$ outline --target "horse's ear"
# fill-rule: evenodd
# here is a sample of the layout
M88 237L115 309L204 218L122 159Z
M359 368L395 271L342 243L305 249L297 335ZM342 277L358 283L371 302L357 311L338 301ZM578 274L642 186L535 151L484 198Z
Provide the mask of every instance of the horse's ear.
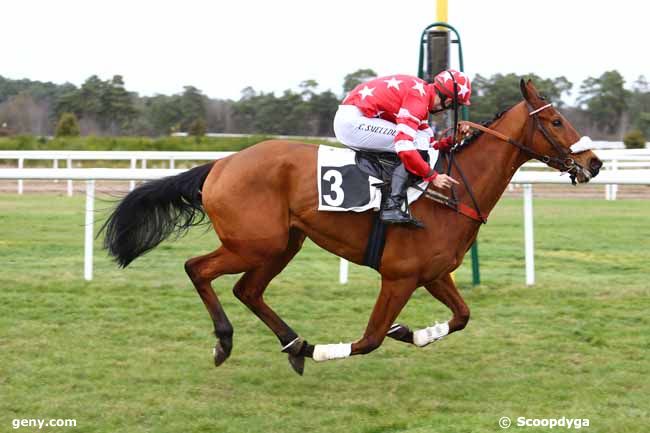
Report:
M523 96L525 100L529 101L528 89L527 89L525 80L522 77L520 80L520 89Z
M531 79L525 80L522 78L520 81L520 87L522 94L527 102L534 106L538 103L541 103L542 98L540 96L538 91L534 85Z

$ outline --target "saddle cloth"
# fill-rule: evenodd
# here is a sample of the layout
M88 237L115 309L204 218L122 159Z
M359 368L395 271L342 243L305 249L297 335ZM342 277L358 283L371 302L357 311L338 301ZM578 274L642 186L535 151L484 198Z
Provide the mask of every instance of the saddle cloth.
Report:
M381 190L377 185L381 184L382 180L365 173L356 165L355 156L356 152L350 149L320 145L318 151L317 176L319 203L318 211L346 211L363 212L367 210L379 210L381 203ZM409 188L407 193L409 204L421 197L422 191L414 188ZM438 154L437 150L429 149L430 160L435 164ZM420 188L426 189L428 183L423 181L418 184Z

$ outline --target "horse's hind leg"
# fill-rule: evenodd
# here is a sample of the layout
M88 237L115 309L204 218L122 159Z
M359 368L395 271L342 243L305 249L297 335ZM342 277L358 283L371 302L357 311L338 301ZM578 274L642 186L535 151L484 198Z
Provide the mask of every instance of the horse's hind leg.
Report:
M211 281L224 274L233 274L246 271L249 267L242 259L222 246L213 252L208 254L190 259L185 264L185 269L207 309L213 321L217 341L214 352L215 367L221 365L230 355L232 348L232 342L233 328L224 311L220 302L211 285Z
M293 368L298 374L302 375L304 368L304 356L311 356L313 347L299 337L264 301L263 294L270 281L283 270L300 249L305 238L304 234L293 228L289 234L287 249L282 253L269 259L261 265L245 273L233 288L234 295L239 299L275 333L282 346L282 351L289 353L289 361Z
M413 332L407 326L399 324L393 325L388 332L388 336L397 340L413 344L422 347L427 345L442 338L450 333L464 329L469 320L470 314L470 310L461 296L451 276L448 274L443 277L435 281L424 286L430 294L448 307L452 312L452 320Z

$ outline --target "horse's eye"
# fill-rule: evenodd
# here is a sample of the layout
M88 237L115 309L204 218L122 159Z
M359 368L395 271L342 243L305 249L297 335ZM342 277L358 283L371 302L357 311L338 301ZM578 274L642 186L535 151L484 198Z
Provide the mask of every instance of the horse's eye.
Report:
M562 125L562 121L559 119L556 119L552 120L552 125L556 127L558 127Z

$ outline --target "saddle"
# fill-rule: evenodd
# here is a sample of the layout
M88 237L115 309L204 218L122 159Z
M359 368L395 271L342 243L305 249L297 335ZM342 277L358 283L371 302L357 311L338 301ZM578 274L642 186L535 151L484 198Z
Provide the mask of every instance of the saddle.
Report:
M355 150L355 161L358 168L364 173L368 175L382 180L382 184L376 184L382 188L382 195L385 192L384 185L389 188L390 183L394 169L402 162L397 154L388 152L374 152ZM409 175L409 185L413 185L419 182L419 178L413 175ZM429 154L425 151L418 151L426 163L429 163Z
M381 183L374 185L381 189L382 201L381 206L384 207L384 202L391 193L390 188L392 175L395 168L402 162L396 153L381 152L355 151L355 161L358 168L364 173L377 179L381 179ZM372 229L366 247L363 264L378 270L385 245L386 225L380 218L379 213L375 213L374 220ZM417 184L420 180L418 177L411 174L408 181L409 187ZM419 151L425 162L429 163L429 154L425 151ZM406 200L407 211L408 213L408 200Z

